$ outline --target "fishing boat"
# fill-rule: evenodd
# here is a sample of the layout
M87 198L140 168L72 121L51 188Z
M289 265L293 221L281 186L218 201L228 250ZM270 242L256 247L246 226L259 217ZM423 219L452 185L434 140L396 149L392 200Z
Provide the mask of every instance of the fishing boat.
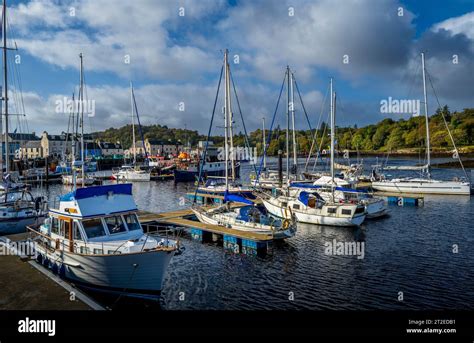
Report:
M229 194L230 180L235 180L233 173L232 178L226 168L224 180L224 193L223 204L216 207L195 206L197 196L199 189L196 189L192 210L200 222L209 224L222 226L243 232L260 233L266 233L272 236L273 240L278 240L288 238L294 236L296 232L296 223L295 218L289 218L282 220L268 216L267 211L262 206L257 206L250 200L239 194ZM230 87L231 78L230 73L230 68L228 62L228 51L225 49L223 66L224 74L224 87L225 91L224 100L224 136L225 158L225 165L228 165L229 159L229 149L232 145L230 138L232 134L231 126L232 118ZM239 206L236 210L232 205L237 203L242 204L246 204L247 206ZM206 150L203 154L205 157ZM202 170L199 173L201 176Z
M423 175L420 177L414 177L396 178L389 180L381 180L372 182L372 188L376 190L395 193L430 194L463 195L471 195L471 185L467 180L455 179L451 181L437 180L431 177L430 135L426 83L426 78L425 57L424 53L421 53L423 83L424 105L426 132L426 164L422 166L400 166L395 169L404 170L420 171ZM446 126L448 132L457 155L462 167L462 163L460 158L454 141L447 125Z
M296 192L290 192L289 187L279 191L281 194L270 194L262 192L259 196L268 212L276 216L287 219L294 215L299 222L322 225L339 226L360 226L366 217L365 205L343 201L337 201L334 195L335 190L337 186L335 177L334 156L335 114L335 93L333 93L333 83L331 78L330 86L331 102L331 173L330 181L331 193L330 201L324 200L317 191L310 191L298 189ZM287 77L291 80L292 74L287 70Z
M136 181L147 182L151 180L151 173L149 169L144 169L137 165L136 159L137 151L135 133L135 112L139 122L137 108L133 89L133 85L130 81L131 112L132 124L132 133L133 155L133 160L132 165L123 165L121 168L112 170L112 179L119 181ZM142 134L142 139L143 147L145 147L144 140ZM145 150L146 160L148 160L148 156ZM140 125L140 122L137 123ZM141 133L141 127L140 130Z
M58 207L50 209L48 216L43 225L32 225L28 227L33 236L33 242L36 253L36 260L72 282L85 288L133 297L155 299L161 292L163 280L170 262L178 249L178 241L145 234L137 216L137 207L132 197L132 184L115 184L110 185L79 188L60 197Z

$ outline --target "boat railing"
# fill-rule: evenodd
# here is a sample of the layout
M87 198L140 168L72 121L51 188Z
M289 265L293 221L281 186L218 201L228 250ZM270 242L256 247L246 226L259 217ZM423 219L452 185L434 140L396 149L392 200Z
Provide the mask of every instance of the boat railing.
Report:
M167 227L162 224L154 224L150 223L148 224L141 224L145 233L146 233L148 238L148 234L149 235L155 238L161 238L165 240L165 245L168 246L171 240L179 241L179 235L176 230L171 229Z

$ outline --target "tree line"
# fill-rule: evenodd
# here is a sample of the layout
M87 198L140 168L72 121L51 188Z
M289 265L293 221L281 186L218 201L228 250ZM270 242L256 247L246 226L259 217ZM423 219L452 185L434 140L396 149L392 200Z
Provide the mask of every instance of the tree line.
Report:
M426 146L426 137L425 116L419 116L406 119L395 120L388 118L377 123L363 127L336 127L336 146L338 150L348 150L364 152L395 152L402 149L413 148L418 148ZM445 125L448 125L457 147L473 146L474 108L467 108L460 112L451 112L446 105L431 116L429 121L431 147L435 149L447 149L453 146ZM157 124L156 125L142 126L142 130L144 138L173 142L180 142L184 145L196 146L197 142L201 140L206 140L207 136L200 134L195 130L171 128ZM328 124L323 122L317 130L297 130L296 136L298 154L307 155L313 143L313 137L317 138L314 144L313 152L317 149L328 149L330 141ZM119 128L112 128L93 134L99 139L111 142L120 142L125 149L132 145L132 129L130 124ZM286 130L278 126L272 130L272 138L267 149L267 155L276 155L279 149L285 151L286 147ZM251 146L257 148L258 155L262 155L263 147L262 130L258 129L249 133L248 139ZM234 146L246 147L245 135L241 131L234 136ZM210 138L217 145L223 144L223 137L214 135ZM136 129L136 140L142 139L137 129Z

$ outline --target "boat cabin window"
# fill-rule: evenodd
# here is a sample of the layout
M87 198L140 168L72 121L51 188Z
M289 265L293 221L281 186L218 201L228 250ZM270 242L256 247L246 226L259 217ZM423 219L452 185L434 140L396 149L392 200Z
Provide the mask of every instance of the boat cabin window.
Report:
M298 204L293 204L293 209L300 209L300 205Z
M331 208L327 208L327 212L330 213L335 214L337 210L338 209L334 208L330 207Z
M52 217L51 220L51 232L55 234L59 235L59 222L58 218Z
M82 223L85 232L88 238L93 238L105 236L106 234L104 227L103 227L101 219L90 219L88 220L83 220Z
M104 219L110 234L114 234L124 232L126 232L126 228L120 216L113 216L111 217L107 217Z
M352 210L348 209L342 209L342 214L345 215L350 215L352 214Z
M129 215L124 215L125 221L130 231L136 230L140 230L141 228L140 224L136 215L134 214L127 214Z
M71 223L67 222L63 220L60 221L61 236L63 236L67 239L70 239L69 233L71 232L69 231Z
M77 222L73 222L73 228L74 236L74 240L78 240L81 241L83 240L81 234L78 223Z

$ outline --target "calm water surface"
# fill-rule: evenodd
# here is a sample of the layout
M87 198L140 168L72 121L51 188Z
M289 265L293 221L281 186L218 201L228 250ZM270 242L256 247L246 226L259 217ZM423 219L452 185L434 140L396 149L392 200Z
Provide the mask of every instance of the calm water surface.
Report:
M272 253L263 258L250 257L228 253L218 246L193 242L186 235L183 240L186 251L172 260L165 280L160 307L164 309L231 309L313 309L474 309L474 227L473 223L474 203L469 196L426 196L424 207L405 207L389 206L390 214L387 218L366 222L358 229L324 227L299 224L296 236L273 246ZM173 210L182 207L179 199L187 192L194 191L194 184L168 182L134 183L134 197L140 209L155 211ZM354 256L333 256L325 254L325 242L364 241L365 255L362 260ZM434 177L450 179L454 176L463 176L459 170L438 169L433 171ZM63 186L55 185L48 188L49 199L68 190ZM243 178L247 179L253 167L245 162L242 167ZM395 165L407 162L399 159L391 159ZM366 159L367 165L375 163L375 159ZM459 253L453 253L453 245L457 245ZM403 292L403 301L398 300L399 292Z

